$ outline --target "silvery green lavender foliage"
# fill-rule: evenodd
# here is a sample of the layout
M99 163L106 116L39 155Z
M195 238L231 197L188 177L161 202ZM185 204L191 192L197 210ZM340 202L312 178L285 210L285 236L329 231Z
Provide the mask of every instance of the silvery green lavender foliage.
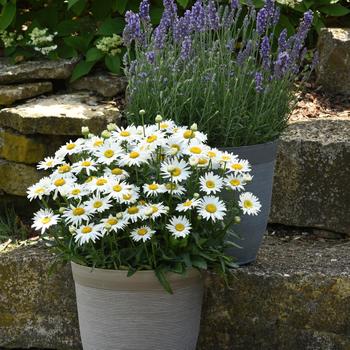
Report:
M229 6L217 6L213 0L206 1L198 0L182 17L178 16L175 2L171 0L164 0L164 13L159 25L153 29L149 21L149 7L148 0L143 0L140 6L140 13L136 14L130 11L126 14L126 24L124 32L124 41L128 48L128 53L124 58L125 70L129 82L127 111L129 122L138 123L138 111L146 107L148 117L153 119L156 114L175 120L178 124L190 125L194 122L200 124L208 135L211 146L236 146L256 144L271 141L277 138L286 126L295 98L295 80L302 81L313 68L303 64L305 53L305 40L312 23L313 15L311 11L306 12L295 35L288 37L286 29L277 35L275 28L279 20L279 9L273 0L266 0L263 8L257 12L252 6L246 10L241 7L238 1L233 0Z

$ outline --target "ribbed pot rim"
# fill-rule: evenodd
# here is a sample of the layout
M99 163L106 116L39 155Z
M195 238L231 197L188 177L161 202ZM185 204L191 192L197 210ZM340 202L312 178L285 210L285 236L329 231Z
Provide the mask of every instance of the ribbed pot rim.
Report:
M76 284L87 287L119 291L164 291L164 287L160 283L155 275L154 270L139 271L130 277L127 277L127 270L110 270L97 268L93 268L81 265L71 262L73 277ZM202 283L202 277L200 272L196 268L191 268L183 275L172 273L167 273L166 277L173 290L185 287L192 284Z

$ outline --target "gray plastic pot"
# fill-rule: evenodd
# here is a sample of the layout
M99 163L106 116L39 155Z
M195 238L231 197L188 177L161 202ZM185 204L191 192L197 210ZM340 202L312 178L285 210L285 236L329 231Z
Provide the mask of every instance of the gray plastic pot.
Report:
M194 269L189 270L185 276L171 273L166 276L172 287L174 294L170 294L165 291L152 271L140 271L130 277L126 276L127 271L94 269L71 263L75 285L81 338L84 350L195 350L199 331L203 289L203 283L200 273Z
M252 166L253 181L249 184L245 186L245 191L251 192L258 197L262 205L260 213L256 216L242 215L240 224L231 226L230 230L237 234L241 238L233 238L232 241L242 248L230 248L228 253L236 258L236 262L240 265L248 264L256 260L257 254L261 244L267 225L270 211L274 171L276 158L278 141L269 142L269 143L238 147L222 148L221 149L237 155L242 159L247 159ZM223 191L223 199L229 199L232 195L232 191Z

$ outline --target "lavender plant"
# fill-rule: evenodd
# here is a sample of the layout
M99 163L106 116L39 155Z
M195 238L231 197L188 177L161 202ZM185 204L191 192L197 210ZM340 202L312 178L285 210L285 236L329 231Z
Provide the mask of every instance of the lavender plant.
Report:
M128 11L126 15L126 24L123 37L128 50L124 58L125 72L128 79L127 104L127 116L130 123L139 123L138 111L147 105L148 115L160 114L181 124L190 125L195 122L202 126L212 146L237 146L263 143L276 139L286 126L295 98L295 81L305 79L312 67L303 64L306 52L304 44L313 19L313 13L309 11L305 13L296 34L288 37L286 29L277 35L276 26L279 21L279 9L273 0L265 0L265 6L256 13L255 7L242 8L238 1L233 0L229 6L219 6L212 0L205 1L197 0L191 9L186 11L183 16L178 16L176 4L173 0L164 0L164 12L159 25L155 29L150 25L148 0L143 0L138 14Z

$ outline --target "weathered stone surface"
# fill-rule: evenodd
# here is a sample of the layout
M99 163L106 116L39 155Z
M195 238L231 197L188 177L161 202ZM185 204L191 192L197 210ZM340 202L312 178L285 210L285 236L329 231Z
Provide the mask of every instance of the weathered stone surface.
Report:
M350 217L349 213L350 201L350 119L320 119L304 122L298 122L291 124L281 138L277 160L270 217L270 222L293 226L312 227L343 233L350 234Z
M323 87L325 89L337 93L342 93L350 95L350 28L326 28L321 31L318 43L318 49L320 56L320 60L317 71L318 81Z
M119 76L114 75L106 73L97 73L93 75L86 76L72 83L70 86L72 90L84 90L93 91L105 97L112 97L125 92L127 82L125 77Z
M119 109L113 104L100 102L97 97L91 96L86 92L81 93L52 95L47 97L34 99L15 107L0 109L0 126L9 127L25 134L32 134L36 133L52 135L81 135L81 126L88 126L92 132L100 132L105 128L107 123L114 122L118 122L120 116Z
M219 277L213 274L206 275L206 288L198 350L270 350L274 349L283 350L308 349L317 350L348 350L350 346L350 286L349 241L339 242L329 241L299 240L283 241L277 237L266 237L257 263L234 271L227 288ZM0 253L0 346L24 348L34 347L53 349L80 349L74 290L69 267L62 268L50 278L46 274L53 258L39 245L14 249Z
M0 84L9 84L30 81L39 80L62 79L68 79L71 75L77 61L76 59L68 60L44 60L28 61L15 65L5 59L1 59L0 64Z
M52 91L52 82L39 82L37 83L30 83L14 85L0 86L0 105L10 105L17 101L27 99L38 96L45 93Z
M0 157L11 161L29 164L33 164L38 162L48 155L52 155L66 140L66 137L41 135L29 136L20 134L9 129L0 129Z
M35 167L19 163L5 161L0 159L0 190L4 191L5 193L20 196L26 196L26 192L28 187L40 180L40 179L45 173L37 171Z

